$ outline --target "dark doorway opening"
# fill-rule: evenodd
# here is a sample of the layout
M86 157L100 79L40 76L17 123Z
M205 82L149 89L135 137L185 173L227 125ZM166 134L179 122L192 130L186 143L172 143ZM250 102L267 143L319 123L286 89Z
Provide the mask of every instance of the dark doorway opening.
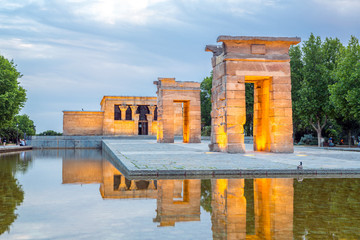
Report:
M141 121L139 121L138 126L138 135L148 135L148 123L145 119L145 121L143 120Z
M139 105L137 109L136 113L139 114L138 131L138 135L148 135L148 123L146 114L149 114L150 112L147 106L145 105Z

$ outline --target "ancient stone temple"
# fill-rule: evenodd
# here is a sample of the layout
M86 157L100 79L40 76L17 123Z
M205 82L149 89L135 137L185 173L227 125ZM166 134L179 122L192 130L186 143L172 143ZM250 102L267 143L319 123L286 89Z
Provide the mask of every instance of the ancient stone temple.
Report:
M246 119L245 88L245 83L254 83L254 117L253 122L254 150L258 151L281 152L293 152L293 141L292 137L293 131L292 116L291 85L289 47L298 44L302 39L296 37L291 38L283 37L261 37L231 36L219 36L216 42L222 42L222 46L212 45L206 46L206 51L213 52L212 62L213 70L212 101L212 128L210 150L234 153L245 152L244 139L244 126Z
M63 134L66 135L156 135L157 129L157 111L156 107L157 101L156 97L145 97L111 96L104 96L101 101L101 111L63 111Z
M158 127L157 141L160 143L173 143L176 130L177 123L179 123L179 119L174 118L176 110L176 106L181 106L182 109L183 143L197 143L201 142L201 120L200 87L200 83L196 82L185 82L175 81L175 78L157 78L159 79L153 83L157 85Z
M101 111L63 111L63 135L138 135L157 135L157 97L142 97L120 96L104 96L101 101ZM175 135L182 135L183 128L182 123L182 108L181 103L177 104L174 104L174 125L175 123L174 132Z

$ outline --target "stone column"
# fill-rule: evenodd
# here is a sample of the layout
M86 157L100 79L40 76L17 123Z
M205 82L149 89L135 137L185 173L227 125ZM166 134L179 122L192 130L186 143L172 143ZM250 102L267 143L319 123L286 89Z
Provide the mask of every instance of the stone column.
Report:
M151 114L146 114L147 119L148 123L148 135L153 135L152 133L152 129L153 115Z
M147 189L151 190L155 190L156 188L154 182L154 180L150 180L149 183L148 188Z
M126 120L126 111L128 107L129 106L124 105L120 105L119 107L121 111L121 120Z
M125 178L122 174L121 177L120 184L118 190L123 191L127 190L127 187L125 182Z
M148 106L148 108L150 113L148 114L146 114L148 122L148 135L155 135L156 133L157 132L153 132L153 125L154 117L154 113L156 106L152 105Z
M131 184L129 190L137 190L137 188L135 180L131 180Z
M211 202L212 208L212 213L211 217L213 234L213 239L245 239L246 235L246 200L244 194L244 179L217 179L215 180L211 180L212 192L212 198Z
M291 89L290 62L281 63L283 71L287 74L283 76L274 76L270 84L270 95L269 128L269 134L271 134L272 139L270 147L270 152L293 152L293 133L292 110Z
M282 179L279 178L275 179L254 179L254 202L255 224L255 230L256 236L260 239L293 239L293 217L294 207L293 209L294 196L293 179Z
M162 102L163 108L162 115L160 120L162 123L161 128L162 126L162 139L158 140L158 142L163 143L174 143L174 113L173 100L163 100L163 104Z
M136 113L138 106L134 105L132 106L130 106L132 113L132 120L134 125L133 126L133 135L138 135L138 127L139 115L137 114Z
M152 119L151 120L154 120L154 114L156 107L157 106L151 105L149 106L148 107L150 114L151 116L152 114ZM149 121L150 119L147 120Z
M132 113L132 120L134 121L136 113L138 106L134 105L130 106Z

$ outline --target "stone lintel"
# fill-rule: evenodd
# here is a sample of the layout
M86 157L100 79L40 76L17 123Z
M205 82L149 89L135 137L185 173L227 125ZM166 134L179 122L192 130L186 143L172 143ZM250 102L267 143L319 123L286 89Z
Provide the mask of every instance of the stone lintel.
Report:
M199 82L189 81L175 81L175 78L158 78L158 81L154 81L154 84L158 86L158 91L159 89L164 90L200 90L200 84Z
M294 45L299 43L301 42L301 38L299 37L264 37L258 36L260 37L252 36L234 36L222 35L217 38L217 42L230 42L228 41L242 42L286 42L290 45Z
M63 113L66 114L104 114L104 111L79 111L63 110Z

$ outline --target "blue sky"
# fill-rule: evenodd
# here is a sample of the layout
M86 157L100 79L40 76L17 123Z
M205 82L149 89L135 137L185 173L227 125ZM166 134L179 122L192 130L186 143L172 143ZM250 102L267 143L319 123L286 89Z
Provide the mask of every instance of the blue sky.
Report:
M204 51L205 45L215 43L218 35L248 36L299 37L306 41L311 32L322 37L338 37L345 45L353 34L360 39L360 0L180 0L21 0L0 0L0 54L14 60L23 76L20 81L27 91L28 100L21 113L28 114L34 121L38 132L50 129L62 132L62 110L100 110L100 99L105 95L155 96L156 87L152 82L159 77L174 77L180 81L200 81L211 73L211 54Z

